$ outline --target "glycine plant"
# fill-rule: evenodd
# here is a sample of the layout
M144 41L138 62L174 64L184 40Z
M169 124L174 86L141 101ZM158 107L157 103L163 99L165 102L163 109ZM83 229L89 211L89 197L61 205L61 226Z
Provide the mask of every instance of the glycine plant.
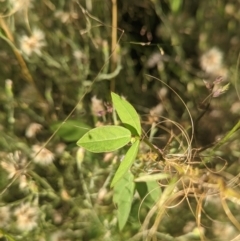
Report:
M141 130L140 118L135 110L131 104L116 94L111 92L111 94L113 105L119 117L122 122L123 126L103 126L92 129L89 131L78 140L77 145L83 147L87 150L94 153L109 152L114 151L130 143L132 144L121 163L111 183L111 187L114 187L117 182L122 179L125 174L129 169L136 157L138 150L142 131Z
M130 143L131 145L124 157L111 183L111 185L114 189L113 201L118 205L118 219L120 231L124 226L128 218L131 209L132 201L135 189L134 176L129 170L137 155L142 133L140 119L134 107L128 102L115 93L111 93L112 100L114 109L115 109L122 123L122 126L110 126L112 125L98 127L90 130L78 140L77 145L82 147L91 152L97 153L114 151ZM153 150L158 151L145 138L144 140Z

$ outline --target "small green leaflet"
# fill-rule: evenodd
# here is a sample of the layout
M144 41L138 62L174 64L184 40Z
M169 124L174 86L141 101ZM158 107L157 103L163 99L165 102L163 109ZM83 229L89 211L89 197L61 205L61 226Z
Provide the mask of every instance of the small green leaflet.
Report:
M155 203L157 203L157 202L159 199L162 193L161 188L156 181L150 181L145 184L147 184L147 188L150 196Z
M112 92L111 91L112 102L113 100L113 105L119 117L123 124L126 124L131 126L132 127L136 130L138 136L141 136L142 131L141 130L141 126L140 119L136 111L132 105L127 101L123 99L118 95Z
M153 202L151 205L151 206L155 204L159 199L161 195L162 191L161 192L161 188L156 181L164 179L171 177L168 174L164 173L157 173L159 174L143 175L139 176L139 177L134 179L135 182L146 182L147 190L148 190L148 194L151 198ZM146 203L148 205L149 203L150 202ZM148 201L148 199L145 200Z
M180 10L183 3L183 1L181 0L173 0L169 2L170 4L170 5L172 12L176 13Z
M118 210L117 211L117 216L118 220L119 228L121 231L123 229L128 219L131 209L133 197L135 189L135 184L133 180L134 178L133 174L131 172L127 172L123 177L115 186L113 190L114 191L113 198L113 202L118 205L117 206Z
M81 122L78 120L68 120L65 122L56 122L50 125L50 128L53 132L57 130L56 135L62 138L63 140L71 142L76 141L80 138L91 129L91 127L82 122Z
M130 142L132 137L131 136L131 132L127 129L123 127L119 126L101 126L103 127L99 127L92 129L86 133L83 137L78 140L77 145L82 147L91 152L97 153L114 151L124 146Z
M139 139L135 141L131 147L130 147L122 161L111 183L111 187L115 187L114 186L120 179L122 179L125 174L130 168L133 162L134 162L137 155L140 142Z

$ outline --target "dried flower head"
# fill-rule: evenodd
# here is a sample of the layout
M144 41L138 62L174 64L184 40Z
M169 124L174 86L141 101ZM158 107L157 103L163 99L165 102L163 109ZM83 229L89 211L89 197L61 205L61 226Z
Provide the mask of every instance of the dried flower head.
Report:
M1 163L1 167L6 171L9 173L8 178L11 179L13 177L20 171L24 168L27 162L27 160L25 156L19 151L15 151L14 153L10 153L6 158L6 161L2 161Z
M29 203L25 203L16 208L14 212L14 216L16 217L16 224L17 228L21 231L30 231L34 229L37 225L38 213L38 208L35 206L33 206Z
M27 175L21 175L19 178L19 188L23 190L24 189L28 188L29 187L28 180L26 176Z
M64 152L66 148L66 144L62 143L58 143L55 148L55 153L59 155L62 155Z
M59 224L62 223L63 219L63 217L60 211L59 213L59 210L55 210L52 217L53 221L55 224Z
M55 16L56 18L61 19L59 20L63 23L73 22L71 21L78 19L78 15L77 12L66 12L62 11L58 10L60 11L56 11Z
M62 189L61 192L61 198L65 201L71 200L70 199L71 197L69 195L66 189Z
M159 120L159 118L162 114L164 110L164 108L162 104L163 103L159 103L157 106L153 107L150 111L150 115L148 117L149 122L151 123L158 122Z
M0 227L3 228L1 227L6 227L6 226L8 223L10 219L10 212L9 207L5 206L4 207L0 207Z
M218 49L215 47L212 48L201 56L200 61L201 68L208 74L213 75L218 75L218 71L222 68L223 57L223 53Z
M10 0L9 2L12 8L11 11L11 13L15 13L15 12L23 10L28 8L32 6L31 0Z
M42 129L42 125L37 123L31 123L27 128L25 134L26 137L29 138L34 138L38 132Z
M52 241L69 241L69 239L65 239L67 238L63 237L67 234L61 231L57 231L57 232L52 233L52 235L51 235L49 240Z
M35 145L32 147L33 153L33 158L34 162L38 164L47 166L47 165L51 164L54 160L54 154L52 152L45 148L39 145Z
M225 13L227 13L229 15L235 16L233 15L235 14L237 9L236 8L234 5L235 4L229 3L228 2L225 6Z
M82 61L87 59L87 57L85 53L80 50L75 50L73 53L74 58L78 61Z
M10 180L17 172L17 170L14 164L13 163L9 163L4 161L1 162L1 167L9 174L8 177Z
M153 52L155 53L151 54L146 63L147 68L153 68L159 64L162 64L163 59L164 59L163 55L159 52Z
M104 200L104 199L106 196L108 192L107 188L103 187L102 189L101 187L98 193L97 200L98 203L102 203Z
M103 158L104 162L108 162L112 160L114 157L114 153L113 152L109 152L104 154L104 160Z
M215 235L220 239L218 239L219 241L230 240L237 240L233 238L237 236L237 234L238 234L235 229L234 226L229 223L213 222L213 231L214 235Z
M16 151L13 153L8 154L4 161L3 160L0 164L3 169L7 172L8 172L8 178L10 179L16 176L18 179L20 189L24 189L28 187L28 182L27 178L25 174L26 174L27 169L25 169L27 162L26 156L19 151ZM1 215L0 217L1 219Z
M98 100L96 96L93 96L91 99L92 105L91 107L93 115L98 116L103 116L101 115L105 114L105 109L103 103L103 101L99 99Z
M233 114L237 114L240 113L240 105L239 101L237 101L233 103L230 109L230 110Z
M159 89L157 93L158 96L160 100L162 100L166 99L168 93L168 89L165 87L163 87Z
M25 35L20 38L20 48L23 53L28 56L30 56L34 53L38 54L36 55L41 55L41 48L45 46L46 44L45 40L45 36L43 32L42 31L38 29L34 29L32 32L32 36L29 37Z

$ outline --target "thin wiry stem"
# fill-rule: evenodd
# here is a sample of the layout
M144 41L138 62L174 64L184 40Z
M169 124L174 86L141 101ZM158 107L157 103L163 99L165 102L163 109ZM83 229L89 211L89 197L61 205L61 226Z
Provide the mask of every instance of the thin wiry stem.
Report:
M111 46L111 50L113 54L111 60L111 71L112 71L116 68L117 58L118 58L117 53L117 52L113 50L115 50L117 45L117 0L112 0L112 35L111 37L112 41ZM114 91L115 89L115 79L114 77L111 81L111 88L110 86L111 91Z

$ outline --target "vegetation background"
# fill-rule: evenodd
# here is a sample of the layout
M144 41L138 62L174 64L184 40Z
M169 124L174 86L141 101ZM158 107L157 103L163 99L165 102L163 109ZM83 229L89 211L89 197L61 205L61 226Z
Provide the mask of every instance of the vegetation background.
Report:
M200 179L210 171L214 174L209 186L202 187L204 195L204 203L193 197L182 202L180 198L171 203L172 208L165 210L161 222L157 228L158 240L240 240L239 183L240 145L238 132L240 107L238 69L240 42L240 1L208 0L136 0L101 1L93 0L0 0L0 7L0 142L0 240L47 240L51 241L84 240L140 240L142 236L144 219L161 195L145 201L146 189L141 197L139 189L134 196L128 221L123 230L119 231L117 219L117 208L112 199L113 191L109 186L124 151L104 154L92 154L77 146L76 142L87 130L100 125L112 124L110 90L122 95L133 105L141 117L143 129L157 147L176 156L180 151L182 143L177 141L181 132L170 123L176 122L188 132L192 126L187 110L191 113L195 130L193 148L204 150L202 156L192 160L199 163L199 159L206 158L209 165L192 167L205 174L198 175L197 184L201 186ZM139 163L156 163L155 157L143 145L132 172L137 176ZM202 214L202 225L198 225L196 215L199 206ZM167 117L168 123L161 123L160 116ZM154 225L154 216L149 222L149 226ZM191 173L192 183L196 175ZM156 133L151 137L153 128ZM160 128L154 128L157 122ZM180 101L177 93L185 103Z

